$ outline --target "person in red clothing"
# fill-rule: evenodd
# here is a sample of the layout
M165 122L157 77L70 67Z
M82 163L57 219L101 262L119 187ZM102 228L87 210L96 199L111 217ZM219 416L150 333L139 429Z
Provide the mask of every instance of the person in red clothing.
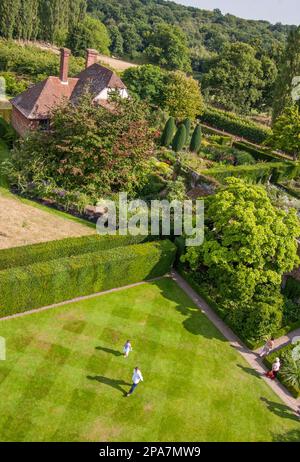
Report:
M276 378L281 366L280 359L278 358L277 357L275 361L272 365L272 367L271 371L267 372L266 375L269 378L273 380Z

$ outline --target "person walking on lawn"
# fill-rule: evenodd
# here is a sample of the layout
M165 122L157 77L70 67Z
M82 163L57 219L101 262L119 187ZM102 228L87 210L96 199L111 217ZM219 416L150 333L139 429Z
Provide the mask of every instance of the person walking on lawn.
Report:
M272 338L268 340L262 349L259 355L261 358L268 355L272 350L274 347L274 338Z
M132 348L132 344L131 346L130 340L127 340L123 348L124 356L126 359L129 355L129 353L133 350Z
M141 372L139 368L137 367L136 366L133 372L132 381L133 382L131 387L129 391L126 396L130 396L141 381L143 381L143 377Z

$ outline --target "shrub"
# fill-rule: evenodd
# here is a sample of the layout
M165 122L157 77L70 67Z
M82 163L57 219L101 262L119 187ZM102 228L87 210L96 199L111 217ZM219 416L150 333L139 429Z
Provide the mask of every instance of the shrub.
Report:
M176 128L175 120L174 117L170 117L167 122L164 129L163 134L162 132L161 143L162 145L168 147L171 145L174 135Z
M294 323L296 323L300 321L300 304L290 299L285 299L283 307L283 322L284 326Z
M42 243L6 249L0 250L0 271L11 268L30 265L36 263L40 263L57 259L77 256L83 254L113 249L114 248L126 246L141 243L147 240L147 236L129 236L109 235L101 236L97 234L94 235L63 239Z
M189 141L190 134L191 128L191 120L188 118L186 118L183 122L184 125L186 129L186 133L185 146Z
M292 277L288 277L286 281L286 284L283 291L284 295L288 298L294 300L300 298L300 282L295 279Z
M255 123L247 118L241 117L233 113L227 112L217 109L210 107L206 107L201 117L201 121L210 125L215 128L223 130L233 134L244 138L255 143L260 144L264 142L270 134L271 130L267 127Z
M184 125L182 123L177 130L172 145L173 150L176 152L182 151L183 147L184 147L186 138L186 129Z
M13 127L7 122L4 118L0 117L0 138L1 138L6 142L9 147L13 147L12 146L14 142L17 138L17 134Z
M199 150L201 146L201 140L202 136L201 127L200 125L197 125L194 130L191 140L190 146L190 150L197 153Z
M288 178L295 178L299 173L300 169L300 165L289 162L272 162L267 163L259 163L255 165L230 166L225 168L223 167L218 167L200 171L200 173L216 178L221 184L228 177L233 176L244 179L252 183L265 183L269 181L276 183Z
M117 248L53 260L22 267L11 268L0 272L0 310L2 317L71 299L75 297L87 295L164 275L170 270L175 257L176 247L169 240Z
M251 154L246 152L241 151L237 151L235 154L236 164L239 165L253 165L256 163L255 160Z
M228 306L226 321L227 319L238 335L248 340L257 341L267 338L275 334L281 325L282 319L282 312L280 311L280 307L271 305L271 304L260 302L246 306L239 304Z
M261 161L274 162L282 160L283 159L279 155L271 154L271 152L266 152L266 150L256 148L253 146L245 142L240 142L234 141L232 146L240 150L245 151L251 154L256 160Z
M297 346L291 343L278 350L272 352L264 358L264 362L270 370L276 357L279 357L282 365L281 369L277 377L280 382L290 391L293 396L297 398L300 396L299 379L299 374L300 370L299 365L299 360L297 364L293 364L294 362L292 358L292 350Z

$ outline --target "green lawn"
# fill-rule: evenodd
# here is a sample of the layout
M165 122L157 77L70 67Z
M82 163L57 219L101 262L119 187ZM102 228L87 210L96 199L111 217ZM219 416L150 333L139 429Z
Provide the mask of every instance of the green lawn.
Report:
M261 379L252 371L241 357L224 339L205 316L200 313L192 302L171 279L162 280L58 308L5 321L0 321L0 334L7 340L7 361L0 361L0 441L245 441L300 440L300 422ZM129 390L133 366L140 365L145 380L128 399L124 397L124 392ZM127 338L131 338L134 350L127 360L119 352Z

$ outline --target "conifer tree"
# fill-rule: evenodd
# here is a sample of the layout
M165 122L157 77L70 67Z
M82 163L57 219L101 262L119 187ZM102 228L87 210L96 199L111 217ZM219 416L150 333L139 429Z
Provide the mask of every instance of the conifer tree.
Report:
M172 147L175 152L181 152L185 144L186 136L186 129L184 124L181 124L177 130L172 145Z
M201 141L202 135L201 126L199 125L197 125L194 130L191 140L190 147L190 151L195 152L197 153L199 150L201 146Z
M282 57L274 92L273 112L272 117L274 123L278 117L286 107L291 105L293 101L292 97L293 83L294 78L300 76L300 26L292 29L288 37L286 49Z
M191 120L188 118L186 118L183 122L184 126L185 124L186 131L186 135L185 146L188 143L191 129Z
M176 131L176 126L174 117L170 117L167 122L164 129L162 134L161 141L162 146L166 146L167 147L171 145L174 135L175 129Z

